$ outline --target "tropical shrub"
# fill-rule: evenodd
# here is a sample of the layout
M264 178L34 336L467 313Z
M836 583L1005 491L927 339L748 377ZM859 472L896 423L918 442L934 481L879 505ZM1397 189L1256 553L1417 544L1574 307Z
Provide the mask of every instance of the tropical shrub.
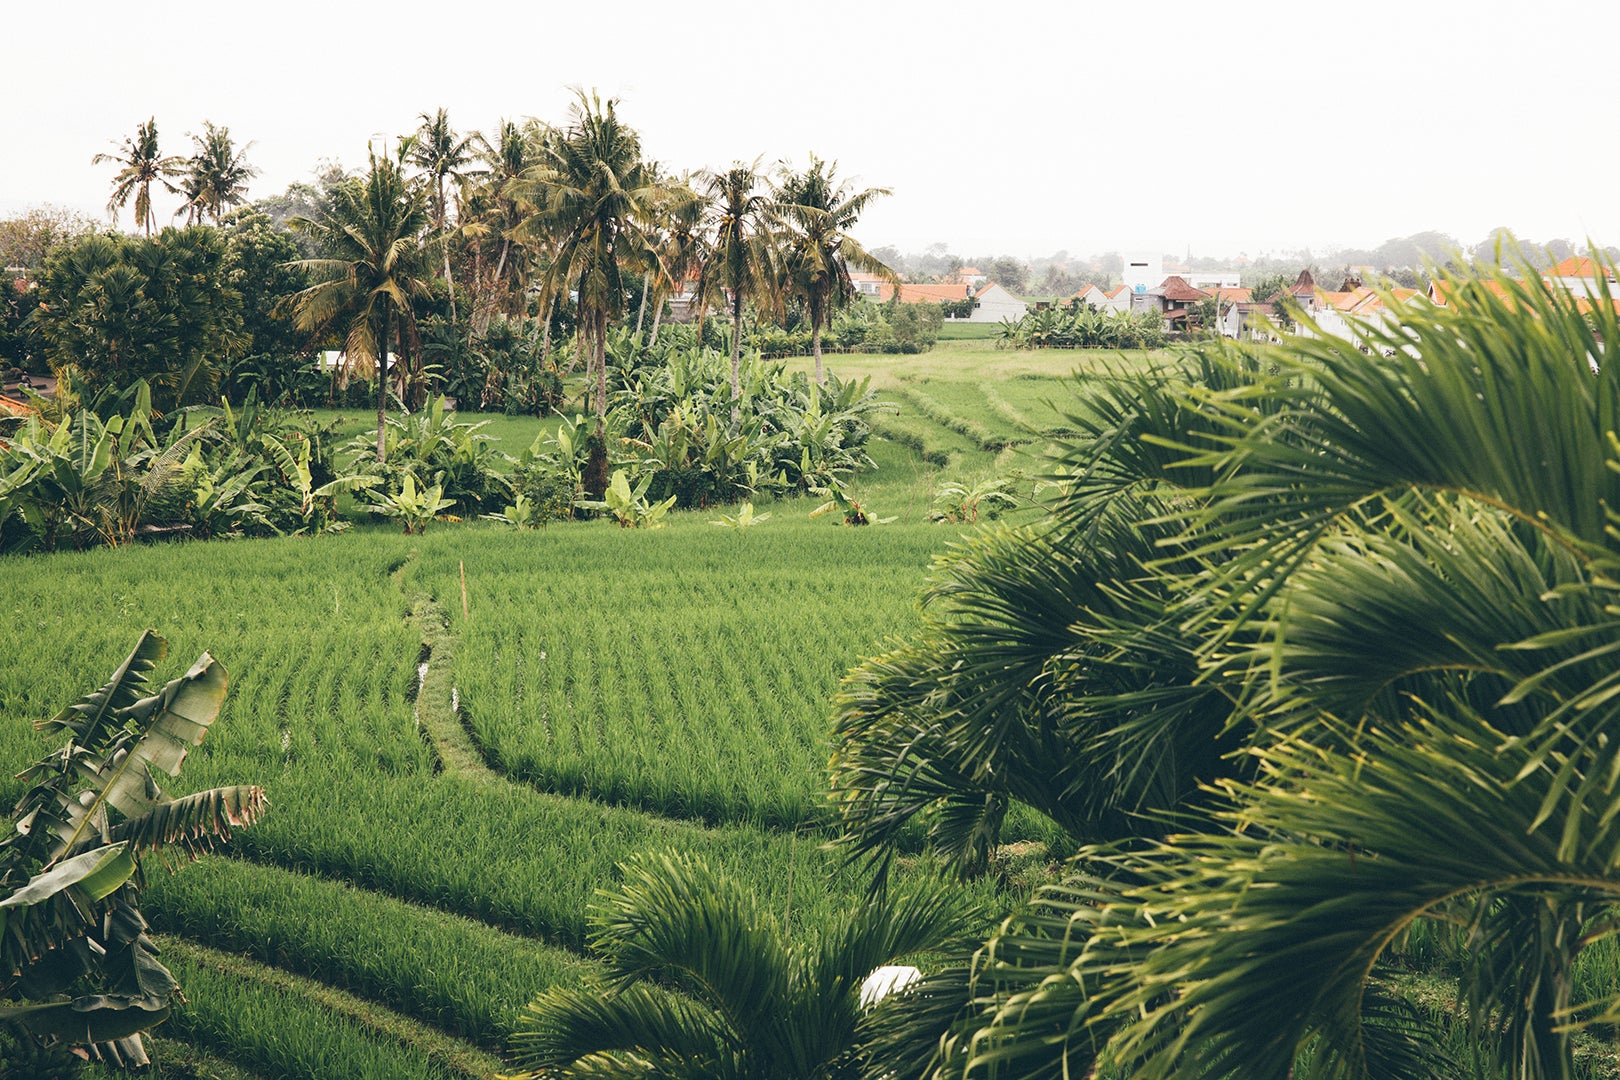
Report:
M1013 493L1020 478L1013 476L992 476L972 485L959 481L946 481L937 487L934 494L934 504L929 514L930 521L952 524L970 524L981 520L995 520L1006 510L1018 505L1019 500Z
M881 859L914 830L963 869L982 868L1012 804L1033 808L1087 848L974 957L930 975L915 992L918 1008L882 1035L874 1052L900 1077L1091 1074L1155 1077L1428 1077L1456 1072L1433 1016L1401 998L1402 941L1447 941L1453 1015L1486 1076L1572 1076L1579 1032L1608 1033L1620 1003L1615 985L1577 987L1583 958L1610 939L1620 907L1620 797L1616 796L1614 574L1620 560L1612 507L1620 504L1620 368L1604 359L1620 328L1612 297L1580 298L1528 278L1453 282L1450 305L1395 305L1396 320L1272 348L1207 345L1170 367L1093 383L1073 440L1054 464L1064 492L1045 523L979 534L938 562L925 632L855 670L841 696L833 779L852 848Z
M373 493L374 502L365 505L372 512L400 523L406 535L419 535L425 531L429 523L456 505L454 501L445 497L441 485L437 483L420 487L413 473L406 470L401 476L400 489L396 491L383 490Z
M196 226L183 229L167 228L150 240L129 236L91 235L57 249L46 261L40 280L38 323L52 369L66 373L90 395L106 388L124 388L144 378L152 385L163 407L201 399L218 386L231 358L243 348L241 296L231 279L232 253L218 229Z
M591 947L604 960L605 975L581 987L553 988L526 1007L512 1040L515 1056L531 1080L647 1075L704 1075L751 1080L803 1080L862 1075L862 1041L877 1012L863 996L864 983L880 967L954 943L973 928L979 916L947 885L901 888L850 909L807 940L790 939L776 917L735 881L712 870L699 858L673 853L624 863L619 888L602 895L591 914Z
M143 885L142 856L155 851L195 857L255 821L269 804L258 786L219 787L175 800L161 789L160 778L176 776L190 748L200 742L217 716L226 688L225 670L205 651L186 673L149 696L141 696L148 674L167 653L166 642L148 630L105 685L38 725L48 732L66 736L66 744L22 773L30 786L13 812L12 825L0 847L0 934L0 1019L19 1034L48 1045L65 1045L117 1066L149 1064L139 1032L163 1021L180 987L158 958L137 903Z
M576 504L583 509L607 511L623 528L662 528L666 523L664 517L677 501L673 495L658 503L649 502L646 495L654 474L644 472L633 488L625 471L615 470L602 501L581 501Z
M737 423L732 422L728 359L713 350L665 349L617 372L612 417L638 472L655 474L649 494L655 499L674 495L682 507L734 502L766 487L805 493L837 476L872 466L863 449L871 434L870 420L882 407L867 380L846 383L829 374L826 385L818 386L802 373L787 376L783 362L748 358L741 366Z
M1066 308L1052 307L1029 312L1018 320L1004 319L997 345L1003 348L1079 348L1146 349L1163 347L1166 339L1162 317L1152 311L1132 312L1105 311L1077 301Z
M383 461L368 457L365 452L374 445L369 436L358 437L348 446L355 454L354 475L375 478L380 489L391 495L401 494L406 478L415 476L438 488L460 516L472 516L504 505L511 489L499 467L507 460L491 446L491 438L481 432L489 421L459 422L442 395L432 397L420 412L386 418Z

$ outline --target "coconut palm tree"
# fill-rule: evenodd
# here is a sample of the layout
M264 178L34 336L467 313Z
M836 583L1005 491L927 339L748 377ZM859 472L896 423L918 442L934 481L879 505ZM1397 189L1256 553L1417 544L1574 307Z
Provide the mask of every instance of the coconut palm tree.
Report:
M187 214L188 223L199 223L209 216L218 224L227 206L240 206L246 201L246 184L259 171L246 163L246 154L252 143L237 149L232 142L227 127L218 127L206 120L203 136L192 135L195 151L186 164L186 172L182 187L186 201L181 210Z
M639 135L616 117L617 99L603 100L580 90L568 128L543 143L540 162L509 190L534 210L513 233L515 237L548 244L553 257L541 281L542 311L553 301L572 295L577 307L579 334L594 381L594 410L598 423L585 484L597 498L606 487L606 340L609 323L622 314L625 302L624 270L653 258L645 229L658 188L641 156Z
M148 239L155 224L151 203L151 185L156 182L173 194L180 190L170 181L182 175L185 163L179 156L164 157L159 153L158 136L154 117L137 126L135 137L125 139L118 152L111 154L101 153L92 157L92 164L114 163L121 166L113 181L114 188L106 208L114 218L133 197L136 217Z
M652 278L654 317L648 346L657 344L664 303L669 297L685 290L698 276L707 254L707 248L701 227L708 208L703 196L694 189L690 174L665 184L658 206L657 248L659 273L655 272Z
M464 192L459 217L462 233L470 238L474 255L474 308L472 317L474 332L481 334L497 309L516 315L527 290L529 269L522 261L517 230L528 214L516 195L519 180L541 161L541 149L553 135L549 128L533 120L525 124L503 119L493 140L481 133L474 133L471 144L483 167L468 174L473 183ZM484 241L494 239L494 258L489 260ZM524 243L538 245L546 238L525 236Z
M1610 935L1620 913L1620 750L1608 733L1620 718L1614 593L1620 550L1607 510L1620 498L1620 369L1600 362L1620 325L1611 297L1575 298L1529 279L1451 282L1449 306L1395 306L1391 321L1361 326L1353 338L1296 337L1279 350L1213 345L1172 372L1123 379L1088 402L1079 439L1056 464L1066 492L1048 524L989 535L943 564L934 619L919 641L862 665L845 697L834 774L854 842L880 854L905 821L930 818L937 845L971 854L974 828L993 837L1000 820L980 803L1023 801L1085 843L1068 880L1007 924L973 963L937 977L933 995L956 1000L880 1036L897 1076L1050 1075L1101 1068L1133 1076L1288 1077L1308 1052L1310 1076L1439 1076L1445 1055L1435 1023L1402 1000L1389 973L1412 934L1451 950L1458 1025L1503 1076L1573 1076L1574 1033L1620 1014L1620 995L1578 983L1578 960Z
M731 378L733 426L740 419L740 358L743 308L746 302L774 309L781 301L779 258L772 198L760 178L758 158L751 164L737 162L723 172L704 174L704 197L709 210L707 249L699 284L699 295L709 299L724 293L732 321Z
M942 946L974 928L975 917L947 887L912 889L855 908L810 939L789 940L780 924L736 884L687 855L640 858L624 867L624 883L593 912L591 945L606 963L603 982L546 992L524 1010L513 1045L520 1064L533 1070L524 1077L591 1078L663 1076L728 1077L738 1080L827 1080L859 1075L858 1042L871 1014L863 1012L863 984L878 967Z
M433 190L431 205L435 233L444 234L448 226L449 204L446 188L446 181L464 179L468 165L475 160L473 136L459 137L449 122L446 110L440 107L434 114L420 113L420 125L409 146L407 158L431 179ZM447 288L452 320L456 318L456 304L448 243L443 249L443 268Z
M871 202L892 192L883 187L854 191L849 183L837 181L837 162L827 163L811 154L809 167L799 174L784 166L775 185L776 211L788 230L783 242L784 280L788 293L804 301L812 329L812 346L817 384L825 385L820 334L832 311L845 305L856 293L850 274L851 268L872 273L898 286L898 276L847 234Z
M432 236L426 190L408 181L398 163L372 153L366 177L335 188L331 207L315 219L297 217L289 224L313 239L325 256L295 263L317 281L291 298L295 322L301 330L318 334L334 327L342 328L348 360L375 370L377 381L377 461L384 461L390 348L396 348L402 362L408 362L407 344L414 338L414 300L431 293L431 248L442 239Z

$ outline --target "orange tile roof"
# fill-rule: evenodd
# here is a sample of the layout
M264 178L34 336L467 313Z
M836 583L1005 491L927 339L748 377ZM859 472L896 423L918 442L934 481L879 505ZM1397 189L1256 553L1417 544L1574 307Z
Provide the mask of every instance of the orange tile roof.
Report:
M1608 276L1605 269L1589 257L1576 257L1572 256L1560 262L1546 272L1547 276L1573 278L1595 278Z
M1248 303L1252 301L1252 290L1248 288L1218 287L1213 290L1215 296L1222 302Z
M1455 283L1447 280L1437 279L1431 283L1428 299L1440 306L1449 306ZM1512 300L1508 287L1501 282L1493 279L1485 278L1477 280L1477 284L1482 285L1485 289L1501 299ZM1403 292L1410 294L1416 290L1398 290L1397 295Z
M1109 299L1113 299L1120 295L1121 292L1125 290L1126 286L1123 284L1115 287L1111 290L1106 291L1105 294Z
M965 266L957 269L956 274L960 276L985 276L983 272L975 267L969 266Z
M905 303L927 303L954 302L968 298L968 291L966 286L959 284L920 284L902 283L899 287L899 301ZM881 301L887 301L894 297L896 291L893 285L885 282L879 284L877 298Z

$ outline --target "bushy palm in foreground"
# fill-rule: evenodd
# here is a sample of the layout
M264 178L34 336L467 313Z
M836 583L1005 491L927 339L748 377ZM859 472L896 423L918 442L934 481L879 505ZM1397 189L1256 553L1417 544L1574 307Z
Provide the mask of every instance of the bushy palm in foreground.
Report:
M1572 1034L1620 1018L1620 1000L1583 997L1571 975L1582 952L1612 934L1620 907L1620 746L1609 732L1617 716L1620 546L1608 509L1620 506L1620 370L1590 361L1620 337L1614 306L1504 279L1497 294L1474 282L1455 282L1451 308L1408 307L1399 326L1365 328L1361 340L1295 339L1279 350L1211 351L1172 370L1091 385L1080 439L1062 461L1066 496L1047 525L975 539L943 563L926 636L862 667L845 692L835 777L855 846L880 856L909 821L927 820L935 843L969 865L993 842L1007 801L1030 803L1086 842L1067 880L1010 920L968 965L935 976L872 1045L873 1076L1060 1076L1104 1065L1136 1077L1436 1076L1450 1070L1431 1022L1393 992L1389 976L1403 937L1422 924L1457 938L1455 1014L1496 1073L1520 1077L1573 1076Z
M526 1008L513 1043L526 1077L670 1077L799 1080L858 1076L859 1062L854 1050L863 1026L884 1007L863 1013L860 997L863 981L879 966L950 943L975 927L976 919L945 887L896 892L853 912L807 941L789 941L777 921L734 883L687 856L661 856L628 863L622 887L604 896L593 916L592 946L606 964L606 979L577 988L550 990Z

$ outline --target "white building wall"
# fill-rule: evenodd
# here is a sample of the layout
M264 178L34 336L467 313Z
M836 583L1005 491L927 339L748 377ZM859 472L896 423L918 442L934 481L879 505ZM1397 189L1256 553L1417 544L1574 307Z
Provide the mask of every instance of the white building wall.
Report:
M1145 252L1130 252L1125 254L1122 276L1127 292L1142 293L1159 285L1165 278L1162 267L1162 255Z
M993 284L985 289L977 298L979 302L968 321L978 323L999 323L1005 319L1021 319L1027 312L1028 306L1001 286Z

